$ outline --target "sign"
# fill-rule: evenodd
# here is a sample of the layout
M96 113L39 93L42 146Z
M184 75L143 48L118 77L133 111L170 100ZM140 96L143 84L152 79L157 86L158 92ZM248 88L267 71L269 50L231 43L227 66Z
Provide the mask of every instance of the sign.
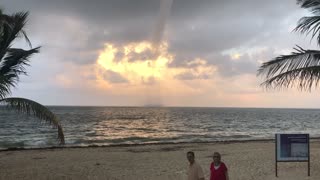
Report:
M275 140L276 142L276 147L275 152L276 150L275 157L276 161L275 168L276 178L277 176L277 163L280 162L308 162L308 176L310 176L310 163L309 134L276 134Z
M309 155L309 135L307 134L278 134L276 135L277 141L277 161L308 161Z

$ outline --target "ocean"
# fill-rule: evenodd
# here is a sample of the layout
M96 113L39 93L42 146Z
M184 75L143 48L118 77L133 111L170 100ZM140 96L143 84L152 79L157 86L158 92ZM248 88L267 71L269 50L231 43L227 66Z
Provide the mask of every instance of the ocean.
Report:
M279 109L257 108L203 108L181 107L71 107L55 106L49 108L60 118L63 128L67 147L78 146L96 146L130 144L167 143L196 142L233 141L273 139L275 133L309 133L311 138L320 137L320 109ZM18 114L14 111L7 111L4 107L0 107L0 149L15 148L42 148L58 146L57 135L56 129L52 129L49 125L30 116L22 115Z

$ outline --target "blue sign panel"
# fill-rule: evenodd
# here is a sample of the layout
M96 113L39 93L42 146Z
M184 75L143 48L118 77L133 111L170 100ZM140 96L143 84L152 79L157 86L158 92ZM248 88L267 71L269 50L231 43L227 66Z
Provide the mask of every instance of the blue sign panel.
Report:
M277 152L277 161L308 161L309 159L309 134L276 134L276 138L277 146L276 144Z

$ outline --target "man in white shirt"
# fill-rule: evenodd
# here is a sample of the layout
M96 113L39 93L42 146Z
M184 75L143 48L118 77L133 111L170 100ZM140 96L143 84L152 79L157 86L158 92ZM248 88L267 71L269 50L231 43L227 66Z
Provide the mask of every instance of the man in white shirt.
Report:
M187 158L189 162L188 175L187 173L188 177L188 180L204 180L204 174L202 169L200 165L195 161L195 157L194 152L190 151L188 152L187 153Z

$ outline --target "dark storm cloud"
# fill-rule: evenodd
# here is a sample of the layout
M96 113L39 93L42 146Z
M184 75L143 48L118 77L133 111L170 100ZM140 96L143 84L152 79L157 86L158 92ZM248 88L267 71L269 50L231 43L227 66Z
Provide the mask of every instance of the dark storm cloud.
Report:
M217 66L221 74L228 76L244 73L254 73L258 63L245 56L236 61L232 61L230 57L221 55L223 51L234 48L238 48L251 42L251 46L263 45L267 33L269 37L278 36L282 30L289 27L283 25L283 21L291 15L299 10L295 0L240 0L173 0L170 16L167 21L166 29L170 52L177 56L170 66L175 67L183 66L197 57L205 59L211 64ZM78 64L87 64L94 63L100 50L102 50L105 42L114 43L120 46L130 42L137 42L145 40L151 40L155 28L160 5L160 0L70 0L66 1L60 0L3 0L1 4L7 12L13 12L23 10L31 11L29 31L33 37L39 36L45 44L44 48L50 49L52 54L64 61L71 61ZM64 21L65 17L76 21L81 25L74 27L68 21ZM152 56L152 54L138 54L142 58ZM131 60L135 59L137 54L133 54ZM180 78L190 77L186 74ZM67 28L68 24L72 27Z
M30 11L30 21L27 28L30 36L34 36L39 38L44 42L43 49L45 48L53 54L60 56L65 56L60 59L66 61L70 61L81 64L88 63L86 64L94 63L97 58L99 50L102 50L106 42L121 44L125 44L129 42L137 42L150 39L155 23L155 18L158 12L160 2L156 1L141 1L121 0L111 0L106 1L102 0L89 1L79 0L70 0L66 1L58 0L53 1L43 0L18 0L14 1L8 0L4 0L1 4L7 13L11 13L19 11ZM79 27L74 27L76 30L65 27L71 22L64 22L64 19L69 19L77 21L82 25ZM91 54L82 57L79 52L83 54ZM85 39L80 44L79 39ZM84 29L87 33L81 33ZM89 53L83 53L87 50ZM71 39L70 36L75 38ZM79 56L73 56L77 54Z
M260 53L254 53L250 55L247 53L241 54L238 59L234 59L229 55L223 55L220 53L215 53L205 56L206 61L208 66L215 66L219 74L224 77L229 77L244 74L256 74L261 62L258 61L271 59L275 56L274 53L275 49L271 48L260 50ZM201 66L201 64L193 63L189 64L192 59L189 59L185 56L179 57L175 56L177 61L175 61L168 65L171 67L183 67L194 71L197 67ZM187 80L196 79L206 79L211 76L204 74L200 76L193 74L189 72L185 73L176 76L177 79ZM261 60L261 57L266 58Z
M169 39L171 47L170 50L179 54L188 54L198 56L211 52L216 52L240 46L262 36L266 33L277 33L283 29L281 22L297 9L298 9L294 1L250 1L224 1L215 2L211 1L206 7L202 7L201 11L198 12L188 11L187 6L184 14L193 13L193 17L179 21L183 16L179 13L179 18L174 21L170 21L170 26L168 27L173 29ZM173 11L171 16L175 17L175 13L178 13L182 11L182 6L180 11Z
M3 0L1 4L5 7L5 9L12 12L22 10L29 10L34 12L32 13L38 13L36 12L45 13L43 12L50 13L72 15L94 21L116 21L120 19L125 19L137 17L142 17L148 14L155 12L159 7L161 1L155 0L134 0L136 1L128 0L93 0L91 1L83 0L25 0Z
M227 77L243 74L256 74L259 65L257 61L255 61L255 57L250 57L246 54L235 60L232 60L230 56L222 55L216 55L210 58L209 62L210 62L216 66L218 71L222 76Z

